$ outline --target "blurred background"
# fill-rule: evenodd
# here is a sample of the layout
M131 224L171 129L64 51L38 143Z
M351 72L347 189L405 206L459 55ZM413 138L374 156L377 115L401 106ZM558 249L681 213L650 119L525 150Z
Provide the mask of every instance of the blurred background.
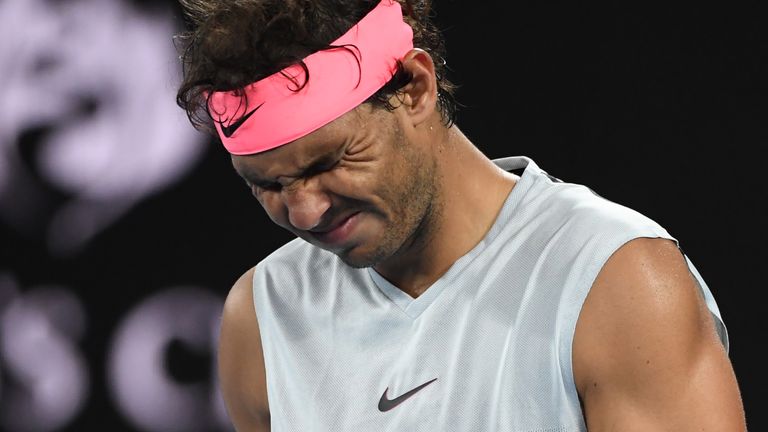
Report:
M174 100L180 71L171 36L183 27L179 6L171 1L91 0L0 0L0 247L0 431L230 431L217 389L214 360L219 316L227 290L242 273L292 237L271 224L232 169L221 145L194 131ZM447 38L449 75L459 86L459 127L491 158L526 154L549 173L568 182L585 184L606 198L635 209L656 220L676 237L715 295L731 336L731 358L742 390L750 431L766 430L766 416L759 406L765 383L762 365L764 262L766 192L761 147L767 144L766 109L768 58L764 8L759 4L656 8L647 3L507 2L502 3L436 0L434 17Z

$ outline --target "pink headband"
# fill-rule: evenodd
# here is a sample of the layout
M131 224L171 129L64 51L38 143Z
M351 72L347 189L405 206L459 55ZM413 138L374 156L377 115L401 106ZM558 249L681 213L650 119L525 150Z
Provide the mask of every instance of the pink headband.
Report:
M244 107L244 99L231 92L214 92L209 102L209 109L215 121L216 128L226 149L232 154L242 155L262 152L288 143L318 129L349 111L367 99L391 79L396 68L397 61L413 48L411 27L403 21L401 6L396 0L383 0L358 23L332 44L343 47L315 52L304 59L310 79L300 91L296 91L297 85L285 76L294 77L301 83L305 71L298 65L291 66L245 87L248 105Z

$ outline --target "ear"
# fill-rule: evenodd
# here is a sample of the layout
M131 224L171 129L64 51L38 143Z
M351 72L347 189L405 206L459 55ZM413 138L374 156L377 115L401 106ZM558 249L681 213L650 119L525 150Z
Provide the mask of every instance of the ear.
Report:
M402 105L415 127L423 123L433 114L436 109L437 95L437 87L434 64L430 55L426 51L416 48L408 52L402 60L403 66L412 76L411 80L407 85L400 89L400 93L399 98Z

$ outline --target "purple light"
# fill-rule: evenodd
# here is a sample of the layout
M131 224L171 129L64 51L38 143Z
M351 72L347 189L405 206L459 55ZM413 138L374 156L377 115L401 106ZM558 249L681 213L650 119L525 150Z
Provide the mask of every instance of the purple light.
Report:
M175 103L175 88L179 78L177 54L171 41L175 30L171 14L147 15L123 1L77 0L57 3L41 0L6 0L0 3L0 38L14 43L0 44L0 73L5 83L0 105L0 186L0 218L31 232L46 232L52 251L65 254L78 250L95 235L113 223L137 202L179 180L191 169L202 153L207 139L191 127L184 113ZM45 127L50 132L40 137L32 167L21 161L19 136L35 127ZM48 199L44 185L38 182L35 175L40 176L71 198L41 222L40 211Z
M215 389L214 380L187 384L176 382L165 369L164 355L169 344L175 340L180 341L192 350L215 353L218 322L223 304L221 299L208 291L192 288L176 288L164 291L146 299L129 313L117 329L109 355L109 380L115 403L123 414L141 430L156 432L207 431L221 429L224 423L217 413L218 393Z

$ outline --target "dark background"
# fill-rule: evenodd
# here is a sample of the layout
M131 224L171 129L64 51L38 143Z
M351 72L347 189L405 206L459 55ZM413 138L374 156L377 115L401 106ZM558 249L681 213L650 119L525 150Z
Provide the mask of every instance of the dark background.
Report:
M458 98L465 106L459 113L458 125L489 158L528 155L545 171L565 181L588 185L600 195L648 215L675 236L711 288L730 334L730 354L741 389L750 430L766 430L766 416L761 408L764 325L762 321L763 278L766 198L761 147L768 142L766 123L766 76L768 65L764 9L756 2L741 5L656 7L646 3L584 5L566 1L500 2L436 1L435 18L447 38L449 75L459 85ZM86 403L64 430L142 431L117 408L106 378L106 353L120 322L141 302L159 290L177 286L199 286L223 300L228 289L240 274L292 237L271 224L231 168L225 149L211 141L193 168L171 186L145 198L76 253L65 256L51 253L43 236L20 232L8 225L0 225L0 272L12 277L21 294L39 285L58 285L70 288L85 306L88 326L77 346L90 366L90 383ZM212 388L212 350L193 348L177 342L170 344L163 361L170 376L179 382L199 383ZM149 14L179 14L174 3L139 2L135 6ZM4 370L0 386L15 383L13 374Z

